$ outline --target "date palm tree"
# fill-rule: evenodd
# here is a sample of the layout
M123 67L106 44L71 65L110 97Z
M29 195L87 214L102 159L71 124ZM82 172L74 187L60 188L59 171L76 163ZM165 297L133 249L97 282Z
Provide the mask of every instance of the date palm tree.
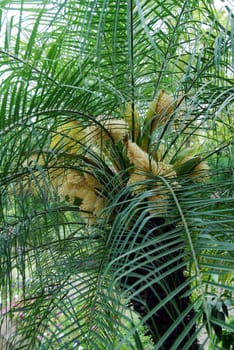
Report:
M0 113L1 157L0 175L1 231L1 332L5 348L14 349L146 349L202 349L206 347L230 349L234 335L233 322L230 311L233 306L233 137L233 15L228 5L218 14L212 2L180 0L146 1L131 0L33 1L2 1L1 16L1 92Z

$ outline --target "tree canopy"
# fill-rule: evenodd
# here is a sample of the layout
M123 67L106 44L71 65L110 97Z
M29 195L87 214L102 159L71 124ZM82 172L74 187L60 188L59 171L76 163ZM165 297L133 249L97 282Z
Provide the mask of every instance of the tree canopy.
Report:
M15 329L13 339L6 339L9 349L71 349L76 346L82 349L161 349L179 324L183 323L184 327L171 349L190 349L196 337L203 347L230 349L233 342L233 261L234 256L233 227L233 102L234 98L233 75L234 20L232 10L228 4L218 13L212 0L90 0L28 1L0 1L1 44L0 49L0 221L0 268L2 323L7 322ZM182 313L169 310L173 322L154 344L145 330L154 313L167 309L167 303L171 301L176 311L176 296L180 300L189 298L190 302ZM156 295L154 286L161 284L163 290L152 309L144 304L150 290ZM136 302L145 306L144 315L136 311ZM194 338L185 338L194 329ZM194 310L189 323L184 320ZM176 283L178 273L183 281Z

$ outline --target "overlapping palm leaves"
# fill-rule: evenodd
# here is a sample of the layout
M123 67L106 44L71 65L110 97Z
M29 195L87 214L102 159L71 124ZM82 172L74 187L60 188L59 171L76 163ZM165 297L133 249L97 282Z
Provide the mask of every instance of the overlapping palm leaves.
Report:
M189 348L196 337L186 338L202 314L214 346L216 334L230 335L234 332L222 305L231 306L233 288L230 283L233 260L232 196L231 190L232 116L231 48L233 41L230 26L232 19L229 9L224 26L211 5L201 2L198 9L197 2L84 1L81 6L74 1L60 2L42 5L39 2L35 21L35 10L23 1L17 2L6 1L3 5L2 30L6 32L4 46L1 51L2 80L1 91L1 265L2 302L9 310L8 317L12 316L20 334L14 348L59 349L81 345L84 349L144 348L153 346L148 339L145 346L141 326L149 321L153 313L159 313L167 303L182 292L185 301L191 287L194 295L182 314L173 312L174 321L158 339L154 348L161 349L184 318L194 308L198 311L184 327L171 349ZM166 294L161 294L158 302L140 318L132 309L144 304L147 296L143 292L169 276L174 276L185 268L188 276L183 285L174 287L167 285ZM15 17L5 24L4 9L16 6L21 14L17 27ZM25 12L34 14L28 23L25 18ZM154 234L153 220L157 221L157 235ZM206 165L205 161L210 163L209 179ZM148 268L154 264L154 275ZM208 17L209 27L203 26ZM25 338L31 339L24 345Z

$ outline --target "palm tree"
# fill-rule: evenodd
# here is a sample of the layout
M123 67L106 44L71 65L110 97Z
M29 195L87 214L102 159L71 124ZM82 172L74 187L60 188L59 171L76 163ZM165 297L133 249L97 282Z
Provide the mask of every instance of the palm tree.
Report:
M233 306L233 174L232 170L233 134L232 116L233 110L233 56L232 13L228 5L221 15L217 13L212 2L202 1L158 1L119 0L87 1L62 0L57 2L3 1L1 14L2 47L0 51L1 67L1 101L0 108L1 146L1 276L2 324L14 327L12 339L5 339L8 349L71 349L76 346L82 349L199 349L209 345L212 350L218 344L225 349L231 348L234 331L229 309Z

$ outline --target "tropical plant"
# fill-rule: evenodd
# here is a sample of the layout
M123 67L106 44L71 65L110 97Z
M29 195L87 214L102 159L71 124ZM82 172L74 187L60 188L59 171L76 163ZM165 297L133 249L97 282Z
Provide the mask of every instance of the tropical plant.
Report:
M1 287L2 327L11 326L13 335L6 338L5 348L14 349L131 349L202 349L208 346L212 349L231 349L234 332L232 311L233 305L233 155L233 16L230 6L218 14L212 1L165 0L157 1L120 0L46 1L1 1L1 96L0 108L1 162L0 168L1 238Z

